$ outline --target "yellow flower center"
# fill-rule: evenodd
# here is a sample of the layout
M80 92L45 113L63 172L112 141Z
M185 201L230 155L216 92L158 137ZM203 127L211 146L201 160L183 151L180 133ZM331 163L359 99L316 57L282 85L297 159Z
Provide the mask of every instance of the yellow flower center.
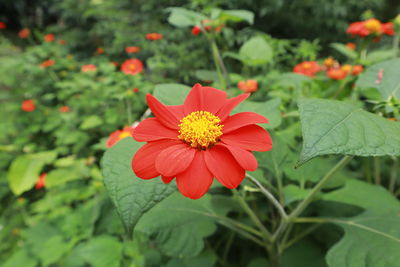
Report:
M222 133L223 124L222 126L220 123L221 122L220 118L209 112L205 111L195 111L180 120L179 128L179 134L178 138L184 141L194 147L205 149L213 145L217 142Z
M381 28L381 24L378 20L374 19L368 19L370 20L366 21L365 25L366 29L373 33L379 33Z
M129 67L130 70L134 71L136 68L135 64L130 64Z
M123 131L123 132L119 134L119 138L120 140L127 137L131 136L131 134L129 132L125 131Z
M310 69L311 68L311 64L307 62L305 63L303 63L303 68L306 69Z

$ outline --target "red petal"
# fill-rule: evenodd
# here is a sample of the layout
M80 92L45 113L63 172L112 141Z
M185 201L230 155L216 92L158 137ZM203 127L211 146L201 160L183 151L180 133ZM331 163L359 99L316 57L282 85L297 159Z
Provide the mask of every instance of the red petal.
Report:
M270 136L266 130L261 127L257 125L248 125L250 126L245 126L227 134L223 134L220 138L224 143L230 145L238 147L246 150L255 151L267 151L272 149L272 140Z
M254 155L249 151L240 148L227 145L220 143L220 145L222 145L228 149L235 159L243 169L250 171L254 171L258 168L258 163Z
M203 87L199 84L195 84L189 93L185 100L184 104L184 108L185 116L195 111L206 111L210 112L214 114L221 108L226 101L227 96L226 92L210 87Z
M268 123L268 120L263 116L253 112L241 112L228 117L223 123L223 133L225 134L235 130L244 126L245 126L258 123Z
M195 153L195 149L181 142L180 144L174 145L162 151L157 157L155 162L155 166L158 172L165 176L175 176L180 173L186 170L192 161Z
M195 150L196 152L193 160L190 166L183 172L177 175L176 180L177 186L180 192L185 196L192 199L197 199L203 196L207 192L211 185L213 180L213 175L208 169L205 163L204 156L206 152L197 150Z
M174 105L172 106L165 106L176 116L174 117L178 118L178 120L182 119L185 115L184 114L183 105Z
M165 184L169 184L175 177L173 176L171 177L161 176L162 180Z
M161 123L165 126L169 128L175 129L179 129L178 125L179 121L175 114L170 111L167 106L166 106L160 102L153 96L151 94L147 94L146 97L147 102L152 112Z
M164 139L176 139L179 134L176 130L173 130L162 125L157 118L148 118L140 122L138 126L134 129L133 134L134 139L139 142L146 142L159 140Z
M143 146L137 151L132 160L132 168L136 175L137 176L143 179L148 179L155 178L161 174L156 170L155 165L155 160L159 153L163 150L169 147L177 144L177 141L169 140L162 140L148 143Z
M216 146L211 149L205 152L205 161L208 168L213 174L219 182L229 189L235 188L241 183L245 176L245 170L240 166L227 149L222 146Z
M221 108L216 114L221 120L222 121L224 121L228 116L233 109L240 103L250 96L250 94L248 93L246 94L242 94L233 98L227 100Z

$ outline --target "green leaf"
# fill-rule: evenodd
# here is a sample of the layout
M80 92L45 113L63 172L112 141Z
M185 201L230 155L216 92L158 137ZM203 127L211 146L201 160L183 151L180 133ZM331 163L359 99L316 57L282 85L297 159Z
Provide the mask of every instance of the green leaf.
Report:
M190 92L191 88L185 85L172 83L168 83L170 84L160 84L156 85L154 91L153 95L159 100L166 105L179 105L183 104L185 99L189 92Z
M200 13L199 13L182 8L178 7L171 7L173 8L169 8L166 10L171 12L168 18L168 22L173 25L177 27L187 27L191 26L200 25L201 21L205 19L207 19L208 18Z
M258 37L254 37L249 40L240 47L239 54L241 59L244 64L251 66L256 66L263 65L272 61L273 56L273 52L271 47L265 39L259 36Z
M299 161L299 165L317 156L329 154L339 154L363 156L380 156L389 155L396 156L400 155L400 123L391 121L374 114L365 111L348 103L333 100L311 99L304 99L299 102L300 117L302 125L303 143L303 147Z
M54 235L40 245L41 249L37 255L41 260L43 266L47 266L51 264L55 263L60 260L62 256L66 254L71 249L72 245L72 244L65 241L62 236L58 235Z
M202 81L217 81L218 79L218 75L216 71L204 70L196 70L195 74L196 78Z
M350 59L356 59L357 57L357 53L354 51L350 49L345 45L340 43L332 43L330 46L343 55L349 58Z
M34 185L38 179L44 165L50 163L56 159L57 153L50 151L46 152L42 152L34 154L27 154L19 156L13 161L8 172L8 180L11 190L15 195L19 195L26 191L30 190Z
M254 13L250 11L246 10L223 10L220 12L220 16L219 18L224 21L228 21L237 22L245 21L248 22L251 26L254 22Z
M105 185L114 204L129 234L139 219L146 211L150 210L153 206L176 190L176 186L172 183L166 186L160 179L143 180L135 176L131 166L132 159L136 151L143 145L130 138L125 138L106 151L101 162L103 176Z
M277 127L281 124L282 120L281 113L279 108L281 101L277 98L264 102L259 102L245 101L238 105L231 114L242 112L254 112L264 116L270 121L266 124L259 124L261 126L268 129L272 129Z
M211 196L207 194L200 199L194 200L186 198L177 192L158 204L141 218L135 230L146 233L150 235L156 234L155 242L160 250L166 255L174 257L193 257L197 255L203 250L204 244L203 239L213 233L216 229L214 218L209 216L215 214L212 209Z
M362 73L360 77L357 81L355 86L362 88L376 88L381 94L383 99L387 99L392 96L400 98L400 76L398 71L400 68L400 59L394 59L386 61L371 66L364 72Z
M368 65L384 61L395 57L394 53L392 49L387 49L389 50L381 50L373 51L367 54L367 57L364 63L363 61L362 64L364 64Z
M365 182L353 179L348 179L344 187L338 190L323 195L322 198L324 200L332 201L354 205L364 208L364 209L376 212L386 212L396 210L400 210L400 202L389 192L384 188L380 186L369 184Z
M289 184L283 188L283 191L285 203L286 206L296 201L302 200L308 195L311 190L312 189L307 189L301 188L295 185L291 184Z
M310 77L304 76L306 75L302 75L295 73L282 73L276 78L276 82L274 82L273 86L287 87L292 88L300 88L304 82L311 81Z
M327 266L324 259L325 253L324 249L319 245L315 242L305 241L300 241L300 242L289 248L282 255L280 267L293 267L297 266L316 267L323 267Z
M56 186L64 184L67 182L86 177L89 175L89 170L85 163L85 160L80 160L75 162L72 166L61 168L55 169L48 173L46 179L46 187L50 188Z
M103 122L101 118L100 117L96 115L92 115L85 118L80 126L80 128L84 130L94 128L98 126L102 125Z
M367 266L382 267L395 267L399 265L400 259L400 217L399 213L382 213L376 214L367 212L356 217L348 219L333 219L332 221L342 227L345 232L344 237L330 249L326 257L329 267L363 267Z
M37 266L38 262L37 259L28 254L27 250L24 248L16 250L3 264L2 262L2 267L14 267L18 266L29 267L33 267Z

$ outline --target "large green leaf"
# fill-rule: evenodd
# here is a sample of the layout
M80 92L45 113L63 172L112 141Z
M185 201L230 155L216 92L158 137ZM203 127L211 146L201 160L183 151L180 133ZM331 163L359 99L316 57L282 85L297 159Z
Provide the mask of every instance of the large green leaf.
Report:
M163 103L167 105L179 105L183 104L185 99L189 92L191 88L185 85L181 84L170 83L168 84L159 84L155 86L154 93L154 97L155 97Z
M400 77L399 73L400 65L400 59L396 59L388 60L371 66L363 73L357 81L356 84L357 87L366 88L376 88L381 94L383 99L387 99L392 96L400 98Z
M34 154L27 154L19 156L13 161L8 172L8 176L7 176L10 188L15 195L19 195L28 190L32 188L39 177L41 171L44 165L50 163L56 159L57 153L50 151L48 152L42 152Z
M374 185L358 180L353 179L349 179L346 184L343 188L323 195L321 199L328 200L343 203L355 205L371 211L380 212L391 211L396 210L400 210L400 202L389 192L381 186Z
M257 66L265 64L271 62L273 57L273 51L271 47L265 39L259 36L258 37L254 37L249 40L240 47L239 54L241 59L244 64L251 66Z
M140 217L157 203L175 191L175 184L173 183L166 185L159 179L143 180L135 176L131 166L132 159L137 150L141 147L141 144L135 141L131 138L125 138L105 152L101 163L104 180L105 185L114 204L129 234L130 233Z
M399 266L400 258L400 216L398 212L394 213L382 213L376 214L367 212L356 217L348 219L334 219L331 221L343 227L345 231L344 237L329 250L326 259L330 267L363 267L367 266L380 267L394 267Z
M245 21L249 23L249 24L253 24L254 20L254 13L250 11L246 10L222 10L219 15L219 18L224 21L228 21L237 22Z
M168 8L167 10L171 12L168 18L168 22L173 25L177 27L186 27L191 26L200 25L201 21L208 18L200 13L199 13L182 8L178 7L174 7L172 8Z
M197 200L192 200L183 196L177 192L158 204L141 218L135 229L137 231L148 233L150 235L156 234L155 241L159 249L165 254L174 257L193 257L199 254L203 249L204 245L203 238L209 236L217 229L213 217L215 213L212 208L211 196L207 195Z
M36 258L32 257L25 248L21 248L23 249L16 250L6 261L2 263L1 267L13 267L20 266L29 267L33 267L37 266L38 262Z
M374 114L365 111L348 103L333 100L311 99L304 99L299 102L300 117L302 125L303 143L303 147L299 161L299 165L316 156L330 154L340 154L364 156L378 156L391 155L396 156L400 155L400 123L391 121Z

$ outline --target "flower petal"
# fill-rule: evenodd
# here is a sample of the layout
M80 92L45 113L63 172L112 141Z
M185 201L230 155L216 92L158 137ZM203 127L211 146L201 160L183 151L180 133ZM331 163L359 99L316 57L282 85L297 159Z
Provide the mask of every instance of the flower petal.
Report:
M185 115L184 114L184 110L183 105L168 105L170 106L166 106L175 116L178 120L182 119Z
M174 176L170 177L167 177L162 175L161 177L163 182L166 184L169 184L175 177Z
M195 84L189 93L185 100L184 105L184 110L185 116L195 111L206 111L210 112L214 114L221 108L226 101L227 96L226 92L210 87L204 87L199 84Z
M220 183L226 187L230 189L236 188L242 181L245 176L245 171L237 162L231 154L225 147L221 146L214 146L212 149L205 151L205 161L208 168L213 174Z
M268 123L268 120L263 116L253 112L242 112L229 116L228 117L223 123L224 127L223 128L223 133L225 134L235 130L244 126L245 126L258 123Z
M195 150L196 152L193 160L190 166L183 172L177 175L176 180L177 186L180 192L185 196L192 199L197 199L203 196L207 192L211 185L213 180L213 174L210 172L205 163L204 156L207 153L204 151Z
M180 134L175 130L168 128L161 124L157 118L147 118L138 124L138 126L134 129L133 134L134 139L139 142L146 142L159 140L164 139L179 139L176 137Z
M150 142L146 144L139 149L134 156L132 160L132 168L136 175L140 178L145 179L149 179L154 178L159 176L160 174L155 167L155 160L159 153L165 149L169 147L177 144L177 141L171 140L159 140L161 141Z
M192 161L195 154L195 149L191 147L186 144L181 142L181 143L169 147L161 152L157 157L155 163L156 170L160 173L165 176L175 176L180 173L186 170Z
M254 155L249 151L236 147L220 143L220 145L221 145L227 148L235 159L243 169L250 171L254 171L258 168L258 163Z
M179 124L179 120L178 119L172 111L165 105L158 101L155 97L150 94L146 94L146 98L148 105L152 112L161 123L165 126L172 129L179 129L178 124Z
M248 93L246 94L242 94L227 100L221 108L216 114L221 120L222 121L224 121L228 116L233 109L240 103L250 96L250 94Z
M250 126L245 126L238 129L227 134L223 134L220 138L223 143L241 148L246 150L255 151L267 151L272 149L272 140L269 134L266 130L261 127L257 125L248 125Z

